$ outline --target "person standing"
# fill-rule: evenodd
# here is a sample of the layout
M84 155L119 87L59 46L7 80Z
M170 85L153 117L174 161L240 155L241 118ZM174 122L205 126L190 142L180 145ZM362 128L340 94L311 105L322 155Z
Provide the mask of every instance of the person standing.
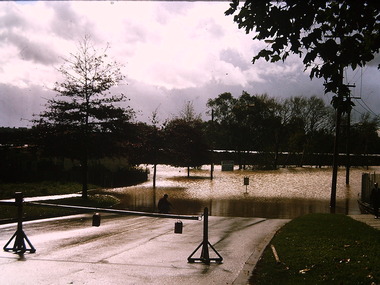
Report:
M164 196L159 200L158 205L158 209L160 213L165 213L165 214L169 213L170 209L172 206L170 202L168 200L168 194L164 194Z
M374 187L371 192L371 200L374 211L375 219L377 219L379 218L379 214L380 198L380 190L378 187L378 183L374 183Z

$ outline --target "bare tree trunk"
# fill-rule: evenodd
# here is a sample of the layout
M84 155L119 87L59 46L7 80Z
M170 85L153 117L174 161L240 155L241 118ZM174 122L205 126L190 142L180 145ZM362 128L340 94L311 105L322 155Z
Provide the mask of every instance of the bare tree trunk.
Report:
M83 199L87 199L88 197L88 166L87 151L85 151L84 157L81 164L82 174L82 197Z

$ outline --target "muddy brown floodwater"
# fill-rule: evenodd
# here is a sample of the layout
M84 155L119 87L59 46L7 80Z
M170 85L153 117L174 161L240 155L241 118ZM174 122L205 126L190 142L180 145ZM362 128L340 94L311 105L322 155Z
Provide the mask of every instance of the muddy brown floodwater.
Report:
M199 170L191 170L189 179L185 168L176 168L160 164L157 168L157 175L156 188L152 188L152 166L146 166L150 170L149 181L135 186L110 189L105 190L111 194L116 195L121 201L117 208L139 211L157 211L156 206L158 201L165 193L169 194L169 199L173 206L172 213L179 214L202 214L204 208L208 207L211 215L216 216L246 217L283 218L292 218L309 213L330 213L329 203L330 199L332 168L284 168L272 171L246 171L236 170L229 172L221 171L220 166L215 167L213 179L211 181L209 167L204 167ZM359 213L357 202L361 189L361 173L376 172L380 171L379 167L368 168L352 168L350 172L350 186L345 184L345 168L339 168L336 198L336 213L351 214ZM244 185L244 177L249 178L249 185Z

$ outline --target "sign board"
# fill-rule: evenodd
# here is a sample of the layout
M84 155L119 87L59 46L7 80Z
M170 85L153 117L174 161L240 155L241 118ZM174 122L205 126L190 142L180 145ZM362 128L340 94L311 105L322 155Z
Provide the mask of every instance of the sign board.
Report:
M233 171L234 169L234 161L230 160L225 160L227 161L221 161L222 171Z

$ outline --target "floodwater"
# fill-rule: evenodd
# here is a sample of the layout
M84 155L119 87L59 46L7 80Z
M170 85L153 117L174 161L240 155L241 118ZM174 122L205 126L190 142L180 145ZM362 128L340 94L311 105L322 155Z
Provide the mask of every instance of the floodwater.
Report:
M166 192L169 196L169 200L173 206L172 213L179 214L202 214L204 208L208 207L210 215L219 216L243 217L284 218L292 218L309 213L329 213L332 172L332 168L286 168L270 171L247 170L221 171L221 167L216 165L212 181L210 177L210 167L204 167L199 170L191 170L189 179L185 168L176 168L164 165L157 165L157 174L156 186L154 190L152 181L153 171L152 166L147 166L150 172L148 181L137 186L108 189L107 192L120 198L121 202L118 208L139 211L156 211L157 202ZM361 173L378 172L380 168L352 168L350 172L350 186L345 186L345 168L339 168L336 198L336 213L351 214L360 213L357 203L361 190ZM249 185L244 185L244 177L249 179Z

